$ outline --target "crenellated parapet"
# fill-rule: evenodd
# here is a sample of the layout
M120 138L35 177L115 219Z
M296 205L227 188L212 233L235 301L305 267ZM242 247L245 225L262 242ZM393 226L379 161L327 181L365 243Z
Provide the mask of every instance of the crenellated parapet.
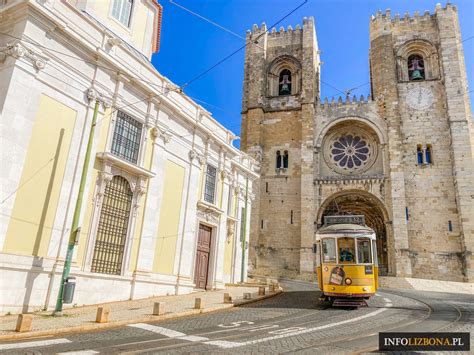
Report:
M436 26L436 19L442 12L449 11L457 11L456 7L449 3L444 7L439 3L435 6L435 10L432 14L429 10L425 10L422 14L420 11L415 11L412 16L408 11L402 15L398 13L392 15L391 9L386 9L384 13L380 10L376 14L371 16L370 27L371 39L375 39L381 35L386 34L392 31L396 28L407 26L414 27L412 26L417 26L421 32L426 32L422 29L428 28L431 26Z
M398 12L392 17L391 9L386 9L384 14L380 9L376 15L372 15L371 20L371 25L376 24L384 24L388 22L395 23L403 22L407 22L414 23L412 22L431 20L439 11L443 11L449 9L457 11L456 6L448 2L444 8L442 6L440 3L437 3L435 9L434 13L430 13L430 10L425 10L422 15L418 10L414 12L412 17L408 11L402 17Z
M348 95L344 100L342 97L338 97L337 101L335 100L334 96L330 102L328 99L329 98L325 98L323 102L320 103L320 107L323 109L330 108L348 106L346 107L362 106L367 105L373 102L371 96L364 97L364 95L360 95L358 99L356 95L353 95L352 100Z
M258 44L254 41L258 41L261 46L265 42L272 46L272 45L279 46L285 43L292 44L302 43L303 39L303 35L305 32L314 31L314 21L313 17L305 18L304 16L303 21L303 25L298 24L294 27L290 25L286 27L280 26L279 28L275 27L268 29L266 23L261 23L260 27L255 23L252 28L247 30L247 42Z
M306 27L311 28L314 26L314 19L312 16L308 18L306 17L303 18L303 26L297 24L294 29L290 24L285 30L285 27L281 26L277 29L278 28L274 27L269 31L265 22L262 23L260 27L256 24L253 25L252 30L248 29L246 33L249 38L251 39L262 34L263 33L268 31L269 36L275 36L296 34L300 34Z

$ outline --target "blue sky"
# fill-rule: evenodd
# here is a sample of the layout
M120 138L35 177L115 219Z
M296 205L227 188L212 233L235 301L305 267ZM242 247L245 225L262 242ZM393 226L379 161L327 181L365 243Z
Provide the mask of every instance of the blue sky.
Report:
M417 9L421 15L426 9L433 13L437 0L309 0L305 5L280 23L277 27L302 24L304 16L314 16L319 45L322 51L321 58L324 63L321 70L321 80L328 84L321 84L322 98L340 95L336 89L343 90L360 86L369 81L368 51L369 47L369 21L372 14L390 7L393 17L398 11L402 16L407 11L412 16ZM164 10L163 16L161 49L151 60L161 73L180 86L243 45L244 41L194 16L166 0L161 0ZM240 129L244 50L243 50L186 88L185 92L213 114L215 118L236 134L240 134ZM238 1L222 0L176 0L177 3L212 20L244 37L247 29L251 28L254 23L260 24L265 21L268 27L304 1L302 0L242 0ZM474 35L474 0L458 0L452 3L457 5L463 40ZM466 66L470 88L474 88L474 38L463 43ZM365 85L353 92L358 96L370 94L370 85ZM471 92L471 103L474 97Z

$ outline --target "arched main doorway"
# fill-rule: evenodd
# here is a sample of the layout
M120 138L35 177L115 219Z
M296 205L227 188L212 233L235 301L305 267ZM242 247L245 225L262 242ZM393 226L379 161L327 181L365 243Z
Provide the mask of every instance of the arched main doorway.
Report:
M379 275L386 275L389 271L387 236L386 222L388 218L385 208L379 199L365 191L351 190L349 191L343 191L335 194L326 199L319 210L318 217L318 223L323 223L323 217L329 215L345 215L349 214L364 215L366 224L376 232L377 240L377 250L379 261Z

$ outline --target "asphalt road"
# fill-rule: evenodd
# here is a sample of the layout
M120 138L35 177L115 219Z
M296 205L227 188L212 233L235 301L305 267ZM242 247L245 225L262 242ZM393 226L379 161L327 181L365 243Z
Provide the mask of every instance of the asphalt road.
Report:
M369 307L350 310L330 307L318 301L319 291L312 284L289 281L281 283L287 292L273 298L220 312L166 321L136 324L108 330L66 335L62 337L48 337L0 344L0 353L19 354L56 354L60 353L83 354L146 354L169 353L266 353L328 354L369 352L378 350L378 332L385 331L450 331L471 332L471 344L473 344L474 306L474 296L470 295L393 290L380 290L369 303Z

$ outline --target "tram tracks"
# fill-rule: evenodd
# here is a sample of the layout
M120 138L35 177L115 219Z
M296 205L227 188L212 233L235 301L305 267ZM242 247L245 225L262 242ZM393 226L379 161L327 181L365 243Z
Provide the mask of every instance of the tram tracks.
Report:
M430 321L429 319L433 317L433 314L437 313L437 312L433 305L417 297L410 296L394 291L390 293L396 295L400 297L408 298L423 304L429 309L429 314L425 318L421 320L408 323L400 327L395 327L382 330L385 332L399 330L403 329L404 332L408 332L411 330L409 327L407 331L407 326L412 326L416 324L418 329L414 329L413 331L419 330L421 324L425 322L425 323ZM456 318L448 323L429 330L431 332L438 332L445 329L450 327L458 322L463 317L463 313L458 306L448 302L444 303L455 309L457 314ZM377 351L379 346L372 346L366 348L357 350L352 354L360 354ZM377 333L365 336L361 336L356 339L368 338L379 334ZM346 339L349 340L354 340L352 339Z
M234 329L237 333L210 338L214 342L240 342L244 337L245 331L259 328L266 329L272 328L272 325L278 328L280 324L282 328L292 326L303 329L307 326L311 327L317 324L321 325L315 318L315 313L307 313L302 315L298 311L298 315L287 317L279 317L275 319L267 321L262 325L258 325L243 327L238 329ZM197 343L163 345L171 339L157 339L138 343L142 345L147 342L154 347L138 350L133 350L124 354L134 354L152 351L169 351L175 349L184 349L197 346ZM334 326L336 329L338 324L344 324L343 328L351 329L352 318L345 319L341 316L352 311L346 310L334 309L339 319L333 320ZM205 337L219 333L229 332L229 330L222 330L218 331L211 331L194 334L191 336ZM375 307L371 307L371 309L377 308L380 310L372 313L381 313L380 309L390 310L391 306L387 307L380 305ZM324 305L319 305L314 310L326 311L329 307ZM134 343L121 344L121 347L126 347L133 346ZM353 318L365 317L371 313L365 314ZM246 346L245 342L238 346L237 348ZM295 332L295 334L289 334L289 336L295 336L300 335ZM313 319L304 321L304 319L310 317ZM327 328L333 328L330 322ZM417 311L415 308L410 311ZM321 328L325 328L324 324ZM155 346L161 344L160 346Z

